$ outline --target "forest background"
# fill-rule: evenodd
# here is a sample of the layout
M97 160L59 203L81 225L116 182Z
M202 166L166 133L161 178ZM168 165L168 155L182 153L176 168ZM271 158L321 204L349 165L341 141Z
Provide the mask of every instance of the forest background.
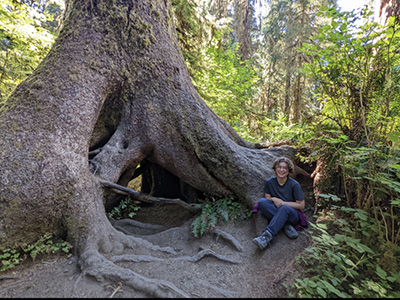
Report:
M382 16L378 21L369 6L349 12L338 11L336 1L248 0L172 0L176 27L182 52L195 87L210 108L226 121L246 140L270 145L284 141L301 150L297 159L306 164L314 165L321 173L315 188L315 208L316 224L312 224L313 245L299 263L309 267L306 276L296 281L296 297L400 297L400 250L399 246L400 174L399 150L400 142L400 102L399 83L400 59L399 0L382 1L381 6L374 9ZM0 0L0 105L6 102L11 91L32 72L49 51L60 29L64 9L62 1L30 0ZM11 249L1 252L1 272L12 268L18 259Z

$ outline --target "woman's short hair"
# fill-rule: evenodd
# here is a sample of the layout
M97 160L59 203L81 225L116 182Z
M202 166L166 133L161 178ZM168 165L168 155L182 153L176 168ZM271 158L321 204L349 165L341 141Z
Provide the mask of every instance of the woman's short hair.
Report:
M276 159L273 164L272 169L275 171L276 166L280 164L281 162L285 162L286 163L288 167L289 173L292 173L294 170L294 166L293 162L289 159L285 157L280 157Z

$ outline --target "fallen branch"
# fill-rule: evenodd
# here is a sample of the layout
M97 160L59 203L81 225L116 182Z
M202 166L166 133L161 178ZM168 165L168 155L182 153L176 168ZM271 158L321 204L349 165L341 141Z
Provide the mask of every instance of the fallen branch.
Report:
M104 186L110 187L118 190L123 191L130 195L132 195L134 199L144 202L151 203L159 203L172 204L176 204L189 211L194 214L199 212L201 210L179 199L174 199L158 197L155 197L143 194L132 189L116 184L115 183L98 178L99 182Z

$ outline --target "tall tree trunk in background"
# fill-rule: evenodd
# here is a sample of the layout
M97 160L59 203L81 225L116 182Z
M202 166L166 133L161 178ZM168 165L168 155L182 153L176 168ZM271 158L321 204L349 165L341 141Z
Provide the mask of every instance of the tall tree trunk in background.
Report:
M288 69L286 72L287 72L285 78L286 85L285 88L285 94L284 111L288 122L290 119L290 100L291 82L291 73Z
M292 123L298 123L302 114L302 104L301 104L303 96L303 91L305 86L305 82L301 79L304 77L300 72L296 72L296 81L294 93L293 108L293 116ZM305 20L307 14L308 15L307 11L308 5L304 2L300 2L299 6L300 8L300 14L298 23L300 28L306 28L309 26ZM295 58L296 70L300 70L303 66L303 62L302 53L295 53ZM306 34L306 30L301 30L299 34L296 39L296 47L301 48Z
M291 122L296 123L298 123L300 115L300 109L301 109L300 105L302 88L301 83L301 76L299 75L297 75L294 91L293 104L293 116Z
M238 41L240 45L239 52L242 61L246 61L250 57L251 47L251 39L250 34L252 15L251 11L252 11L250 4L250 0L246 0L241 2L238 6L237 21L239 24L236 29L238 36Z
M396 18L396 22L400 22L400 0L381 0L380 2L379 13L379 17L383 19L386 23L390 16L392 16Z
M0 111L0 147L1 151L0 170L0 246L7 247L22 243L31 243L47 233L67 236L81 258L81 267L93 270L116 268L100 253L119 253L126 247L132 247L132 239L113 228L105 215L102 180L125 185L131 179L138 165L145 161L164 169L198 191L220 196L235 195L250 207L262 196L264 180L274 174L271 168L274 158L282 155L293 158L293 148L285 147L260 150L242 139L223 121L210 110L196 92L191 82L178 45L170 7L168 1L132 0L119 1L97 0L71 0L66 3L66 17L62 31L49 54L31 76L18 86ZM99 153L88 162L89 150L97 149Z

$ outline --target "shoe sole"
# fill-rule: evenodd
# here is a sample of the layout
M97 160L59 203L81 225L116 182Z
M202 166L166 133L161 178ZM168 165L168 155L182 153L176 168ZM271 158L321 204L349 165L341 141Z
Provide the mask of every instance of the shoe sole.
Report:
M287 235L288 238L290 239L294 239L298 238L298 234L297 236L293 236L293 237Z
M266 247L270 244L269 243L263 248L254 238L253 241L257 246L260 250L264 250L266 248L268 248Z
M285 232L284 232L286 236L290 239L296 239L298 236L297 230L296 232L297 234L296 235L292 235L288 234Z

